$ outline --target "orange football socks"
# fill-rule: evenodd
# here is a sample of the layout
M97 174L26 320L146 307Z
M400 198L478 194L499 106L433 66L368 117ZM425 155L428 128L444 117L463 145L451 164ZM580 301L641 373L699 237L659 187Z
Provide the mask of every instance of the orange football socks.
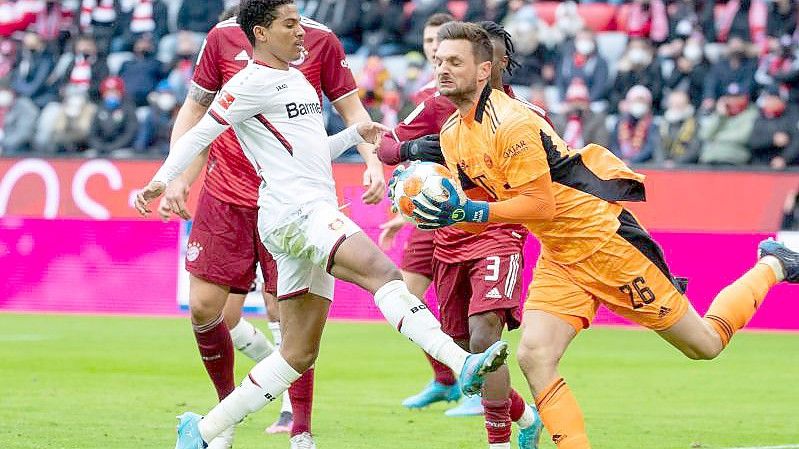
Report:
M749 322L768 292L778 281L774 270L768 263L758 263L746 273L719 293L714 300L704 318L714 328L721 338L722 344L726 347L735 332L742 328Z
M563 378L559 378L536 396L536 404L543 423L550 434L558 449L590 449L590 444L587 437L582 413L576 400Z

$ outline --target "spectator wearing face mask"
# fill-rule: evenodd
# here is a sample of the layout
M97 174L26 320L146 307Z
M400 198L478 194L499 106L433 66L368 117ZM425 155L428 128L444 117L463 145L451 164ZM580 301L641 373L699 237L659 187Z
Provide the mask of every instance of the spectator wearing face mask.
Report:
M138 39L134 45L134 59L125 62L121 67L118 75L124 80L127 91L136 106L147 106L147 95L154 90L159 81L163 79L167 74L164 66L160 61L155 58L155 49L152 39L147 36L143 36Z
M685 37L697 32L704 36L704 40L710 42L715 41L715 22L713 14L713 9L715 2L711 1L681 0L668 2L667 8L667 12L669 23L669 35L671 39L682 36Z
M521 86L528 88L535 84L550 84L554 83L555 70L554 65L556 57L553 52L539 41L539 30L536 25L528 22L515 22L506 28L514 40L515 57L518 61L519 65L507 80L509 84Z
M751 164L756 165L768 165L774 169L780 170L793 163L799 155L799 131L796 126L799 121L799 115L794 107L789 106L787 94L781 92L777 86L768 86L762 93L757 102L759 113L754 124L755 131L751 134L748 144L752 155Z
M570 148L581 148L590 143L595 143L605 147L610 147L610 137L606 125L606 114L599 112L591 112L589 90L581 78L574 78L570 84L565 96L565 103L563 113L552 117L553 124Z
M797 56L794 42L790 36L784 36L779 39L770 39L770 51L761 59L754 77L756 83L764 87L772 85L777 85L788 92L790 101L795 102L799 101L799 59Z
M632 39L629 43L626 51L619 63L616 78L610 93L610 112L617 112L619 103L623 100L628 91L635 85L647 86L653 95L653 104L657 106L660 102L660 97L663 86L663 82L660 65L654 61L654 51L649 41L644 39Z
M728 43L725 56L713 65L705 80L702 108L706 112L712 110L717 99L724 94L726 88L735 83L742 91L752 92L754 84L754 75L756 68L756 60L748 56L749 44L738 37L732 37Z
M577 78L582 79L589 91L589 97L592 102L605 100L609 86L608 64L603 57L598 54L593 32L589 30L581 30L575 37L573 49L570 49L568 54L563 57L556 73L557 85L561 99L565 97L567 88L571 85L572 81Z
M94 117L88 141L91 149L103 154L107 154L118 150L131 148L137 132L138 123L134 104L125 97L125 82L119 77L109 77L101 83L102 102L99 106Z
M667 101L667 107L663 115L663 119L660 124L660 130L661 144L657 150L655 159L669 167L682 164L696 163L701 149L701 143L698 136L698 123L695 117L695 110L686 92L682 90L675 90L669 94Z
M695 108L699 108L703 97L705 79L710 68L709 64L705 58L701 38L695 38L693 37L686 40L679 55L675 59L675 63L674 68L669 76L665 79L665 86L672 91L681 90L687 92L692 103Z
M162 81L154 92L148 96L149 106L144 119L140 124L133 146L134 151L141 154L146 152L151 148L159 154L168 154L171 130L174 124L178 103L175 95L168 82Z
M10 155L22 153L28 151L35 131L36 120L39 110L32 101L27 98L16 95L13 90L6 86L0 89L0 155Z
M750 94L744 86L733 83L728 86L724 95L719 98L715 105L715 111L704 119L700 126L700 137L704 143L701 151L699 162L705 164L734 165L743 165L749 162L751 155L748 145L758 113L757 108L750 104Z
M25 32L20 58L17 63L15 71L12 77L12 87L19 96L30 98L39 109L43 108L46 104L57 99L57 89L47 81L54 67L54 58L46 49L45 43L35 32Z
M171 64L167 78L174 94L176 95L179 103L183 103L191 83L197 57L198 48L194 40L188 35L178 36L177 43L177 51Z
M61 106L54 120L52 136L49 142L52 147L47 151L65 153L76 153L84 151L88 148L88 141L94 117L98 107L91 102L85 91L73 88L68 88Z
M65 56L69 61L58 74L59 84L68 87L73 87L87 92L93 101L99 100L99 86L101 81L108 77L109 71L105 59L98 56L98 51L95 40L90 36L84 35L77 38L74 44L73 51Z
M0 83L6 84L10 83L10 79L14 70L17 58L17 46L16 42L9 38L0 38Z
M640 163L647 162L653 159L656 149L660 144L660 140L658 130L653 120L652 105L653 98L650 90L641 85L636 85L630 89L624 100L622 113L614 131L612 144L610 149L620 158L629 163Z

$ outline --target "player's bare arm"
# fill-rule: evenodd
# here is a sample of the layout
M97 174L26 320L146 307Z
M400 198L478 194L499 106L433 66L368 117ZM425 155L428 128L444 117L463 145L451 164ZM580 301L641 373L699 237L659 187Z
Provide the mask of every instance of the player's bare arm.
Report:
M364 144L357 147L359 153L365 161L366 167L363 177L363 185L367 186L367 190L362 196L362 200L367 204L375 204L381 201L385 190L385 180L382 163L378 159L376 153L376 147L379 143L379 139L368 145ZM363 106L359 98L356 94L351 94L337 100L333 105L344 120L348 126L361 122L371 122L369 115Z

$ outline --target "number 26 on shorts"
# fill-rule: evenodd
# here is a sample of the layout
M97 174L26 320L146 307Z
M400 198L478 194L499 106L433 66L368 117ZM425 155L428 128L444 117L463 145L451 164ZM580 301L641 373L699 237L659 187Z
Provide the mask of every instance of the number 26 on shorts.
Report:
M619 287L619 290L623 293L627 295L631 303L633 309L638 309L655 301L656 297L653 291L648 287L644 278L639 276L634 279L631 283Z

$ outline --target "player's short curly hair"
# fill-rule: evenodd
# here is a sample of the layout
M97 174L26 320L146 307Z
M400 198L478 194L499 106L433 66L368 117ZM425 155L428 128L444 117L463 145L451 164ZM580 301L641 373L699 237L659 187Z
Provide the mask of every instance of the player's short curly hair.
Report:
M492 21L481 21L476 23L486 31L491 39L501 41L505 47L505 54L508 58L508 64L506 69L507 75L512 75L513 70L521 65L513 58L515 52L514 45L510 34L500 25Z
M470 42L472 46L473 53L478 64L484 62L493 60L493 44L488 33L477 24L464 22L450 22L441 26L437 33L437 37L440 43L446 40L466 40Z
M294 3L294 0L244 0L239 9L237 18L237 22L241 27L252 45L255 44L254 26L262 26L268 28L277 17L277 9L281 6Z

